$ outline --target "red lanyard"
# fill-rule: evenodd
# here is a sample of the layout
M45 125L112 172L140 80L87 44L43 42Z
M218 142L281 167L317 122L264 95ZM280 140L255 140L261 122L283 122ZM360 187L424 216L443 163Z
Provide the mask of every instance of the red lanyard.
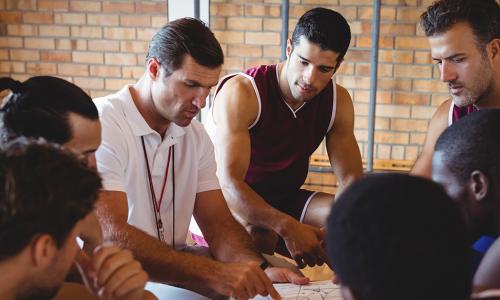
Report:
M159 201L157 200L155 192L151 173L147 154L144 139L141 135L141 139L146 165L146 170L147 168L149 186L151 194L152 202L154 211L158 237L164 244L165 244L163 222L162 224L160 210L161 206L168 176L170 163L172 154L173 145L170 146L167 161L167 163L163 180ZM171 245L174 246L174 244Z

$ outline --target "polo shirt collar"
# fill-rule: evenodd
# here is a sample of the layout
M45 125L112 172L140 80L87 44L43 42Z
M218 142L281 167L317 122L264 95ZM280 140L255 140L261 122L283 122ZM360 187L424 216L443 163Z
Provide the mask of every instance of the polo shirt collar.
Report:
M159 134L151 128L147 123L137 108L132 98L130 91L131 85L127 85L118 92L119 98L123 100L123 108L124 115L128 122L135 136L143 136L151 134ZM185 133L185 129L172 122L166 131L165 136L171 136L175 138L183 136Z

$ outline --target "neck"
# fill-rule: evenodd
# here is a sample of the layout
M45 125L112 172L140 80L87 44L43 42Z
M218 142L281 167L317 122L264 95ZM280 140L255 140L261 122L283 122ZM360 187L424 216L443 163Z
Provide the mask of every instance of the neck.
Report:
M284 101L294 110L300 107L303 103L303 101L298 101L294 99L286 76L287 68L288 64L288 60L285 61L280 63L276 66L276 69L278 73L278 82L281 94Z
M18 256L10 258L0 262L0 299L7 300L15 300L20 293L23 288L28 285L27 280L29 280L27 275L23 273L28 268L27 265L22 262Z
M133 100L139 112L149 126L155 131L163 138L163 137L171 122L162 117L157 111L153 101L151 89L151 82L147 79L145 73L141 78L135 85L130 87L130 92Z

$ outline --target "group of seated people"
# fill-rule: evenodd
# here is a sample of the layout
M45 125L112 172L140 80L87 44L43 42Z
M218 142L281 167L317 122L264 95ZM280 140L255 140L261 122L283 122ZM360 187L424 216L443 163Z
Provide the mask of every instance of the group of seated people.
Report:
M287 44L287 60L274 65L259 66L218 79L224 62L222 48L208 27L197 19L185 18L168 23L150 41L143 77L114 94L92 100L82 89L64 79L39 75L22 82L9 78L0 78L0 91L9 90L0 110L0 299L85 299L71 293L69 279L78 281L88 297L107 299L202 299L249 299L258 295L281 299L272 283L286 282L303 285L310 281L298 269L274 264L266 255L281 254L293 260L299 268L327 263L335 272L333 281L340 285L345 300L437 299L500 299L500 241L493 242L500 233L500 8L496 0L439 0L427 8L420 20L431 47L431 54L441 70L441 80L449 86L451 97L440 105L432 119L422 153L410 174L363 174L360 154L354 134L354 108L348 91L336 83L334 75L340 66L352 40L349 25L343 16L331 9L315 8L301 16ZM335 195L301 189L307 175L309 158L323 140L340 187ZM214 86L213 120L216 131L212 137L195 118ZM480 247L475 241L485 239L492 241Z

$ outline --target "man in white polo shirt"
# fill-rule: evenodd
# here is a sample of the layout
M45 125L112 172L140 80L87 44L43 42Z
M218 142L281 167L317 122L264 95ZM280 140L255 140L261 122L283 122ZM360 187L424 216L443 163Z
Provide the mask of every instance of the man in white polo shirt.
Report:
M223 61L223 54L220 46L210 30L199 20L184 18L172 22L164 27L153 37L147 54L146 71L136 84L127 86L115 94L95 100L101 119L103 141L96 154L97 166L103 178L104 191L97 206L98 216L104 229L105 237L122 246L130 249L148 272L152 281L164 284L176 285L208 296L221 295L246 299L258 295L271 295L274 300L280 298L270 281L307 283L307 279L287 269L277 268L267 268L263 258L254 248L250 237L243 228L232 216L223 197L215 174L216 168L213 146L201 123L192 120L204 104L211 87L217 84ZM193 254L184 244L192 214L199 225L210 247L209 251L212 258ZM156 294L162 298L167 294Z

